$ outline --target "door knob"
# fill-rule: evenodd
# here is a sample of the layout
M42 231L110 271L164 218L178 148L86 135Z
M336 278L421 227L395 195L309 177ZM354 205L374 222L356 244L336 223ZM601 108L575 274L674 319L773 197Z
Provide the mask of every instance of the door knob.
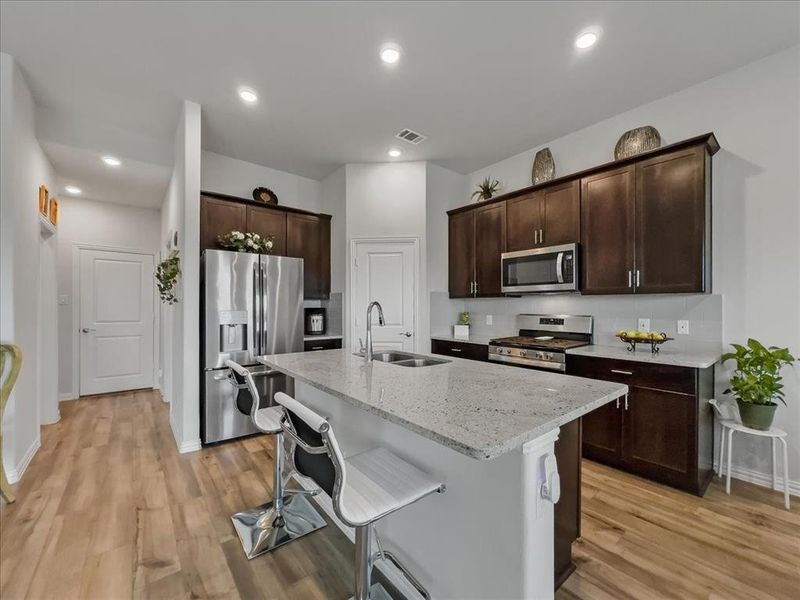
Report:
M399 335L404 336L408 338L412 337L413 334L414 333L406 331L408 332L403 332L399 333Z
M84 333L87 333L94 332L97 330L93 328L83 328L80 330Z

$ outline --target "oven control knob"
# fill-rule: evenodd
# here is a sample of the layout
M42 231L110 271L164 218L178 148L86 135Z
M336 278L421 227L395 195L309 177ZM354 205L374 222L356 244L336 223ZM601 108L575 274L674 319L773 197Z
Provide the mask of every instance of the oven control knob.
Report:
M550 360L554 357L553 356L552 353L545 353L544 356L545 359Z
M520 353L520 357L526 357L527 355L527 354L526 350L521 350Z

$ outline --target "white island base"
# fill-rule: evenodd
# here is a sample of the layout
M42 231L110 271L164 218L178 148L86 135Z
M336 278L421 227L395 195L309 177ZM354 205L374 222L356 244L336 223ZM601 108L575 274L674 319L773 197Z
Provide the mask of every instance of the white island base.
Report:
M319 413L328 417L346 457L376 447L384 447L447 485L447 492L430 496L377 522L376 529L386 550L393 552L428 591L433 600L519 600L552 598L554 594L554 504L540 496L545 477L545 458L553 455L558 429L552 430L514 450L491 460L476 460L428 439L300 381L296 381L296 397ZM419 597L394 566L387 561L378 561L376 567L409 598ZM318 499L322 508L352 540L353 531L336 520L330 498L323 494ZM309 481L299 481L306 487L315 487Z

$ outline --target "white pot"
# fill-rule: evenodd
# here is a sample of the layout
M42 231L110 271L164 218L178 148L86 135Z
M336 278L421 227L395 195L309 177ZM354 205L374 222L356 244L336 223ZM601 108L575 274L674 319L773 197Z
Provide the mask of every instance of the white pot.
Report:
M453 337L457 339L469 339L469 329L470 329L468 325L453 325Z

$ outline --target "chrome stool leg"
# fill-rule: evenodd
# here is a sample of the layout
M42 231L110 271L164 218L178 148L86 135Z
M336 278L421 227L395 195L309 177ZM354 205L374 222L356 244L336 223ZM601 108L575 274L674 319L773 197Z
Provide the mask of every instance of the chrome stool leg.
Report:
M231 518L247 558L251 559L325 526L326 522L305 496L314 495L319 491L286 490L284 486L282 465L284 460L283 435L279 432L275 437L275 443L273 479L273 500L256 508L234 514Z

